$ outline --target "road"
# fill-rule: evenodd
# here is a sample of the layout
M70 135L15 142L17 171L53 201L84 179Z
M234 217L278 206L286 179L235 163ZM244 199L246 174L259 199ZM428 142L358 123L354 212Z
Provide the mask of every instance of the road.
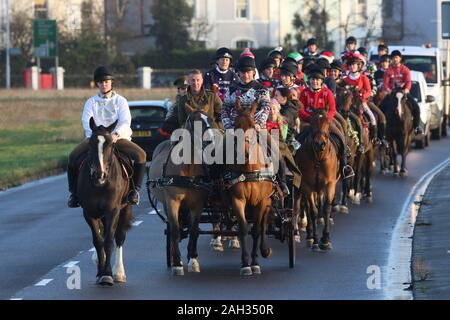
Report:
M314 253L307 249L304 242L297 247L297 264L294 270L288 268L288 245L272 239L273 256L267 260L260 258L262 274L245 277L239 276L240 250L227 249L222 253L210 252L209 247L209 236L201 236L199 243L201 274L187 274L183 277L173 277L166 267L164 226L156 215L148 213L152 211L145 194L140 206L134 208L135 226L128 234L124 249L124 260L128 283L106 288L95 285L96 268L91 261L92 248L90 231L81 214L81 209L70 209L66 207L67 194L65 177L59 176L0 193L0 251L2 270L0 274L0 299L7 299L240 299L382 299L386 297L385 292L389 251L393 230L402 208L414 184L428 171L450 157L450 140L445 139L440 141L432 141L431 146L425 150L412 150L408 158L409 177L402 179L374 174L374 202L370 204L364 203L359 207L351 206L349 215L335 215L335 224L332 229L333 250L327 253ZM381 289L368 289L367 282L372 265L381 269ZM79 266L81 285L79 289L67 285L73 270L67 266ZM180 247L185 260L187 240L183 240Z

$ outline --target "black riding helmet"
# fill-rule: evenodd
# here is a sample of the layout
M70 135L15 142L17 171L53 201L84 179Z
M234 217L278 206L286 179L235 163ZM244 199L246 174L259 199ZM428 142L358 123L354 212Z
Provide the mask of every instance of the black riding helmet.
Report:
M331 69L335 69L341 71L342 73L343 69L343 65L341 61L337 59L335 59L330 65Z
M347 38L346 41L346 45L353 43L356 44L357 42L356 38L353 36L351 36Z
M383 55L380 59L380 63L386 62L390 62L391 60L390 56L388 55Z
M313 78L325 80L325 75L323 69L319 66L316 64L312 66L309 69L307 74L309 79Z
M292 63L288 61L289 62L283 62L283 63L280 68L281 74L283 74L293 76L295 77L297 75L298 69L297 65Z
M366 48L365 47L361 47L357 49L358 52L367 57L368 56L368 52Z
M101 82L107 80L114 80L114 78L113 74L109 68L105 66L101 66L97 68L96 68L94 72L94 79L95 83Z
M232 52L227 48L226 47L222 47L217 50L215 54L215 59L216 61L220 59L221 58L229 58L231 61L233 57L232 54Z
M314 65L315 63L314 64L314 59L306 57L303 61L303 69L301 70L307 74L310 67Z
M276 64L276 62L272 57L271 59L270 57L263 60L260 65L259 70L262 71L268 68L275 68Z
M402 58L402 55L400 51L399 50L395 50L393 51L392 51L391 55L391 59L396 56L400 56L398 57Z
M256 68L256 66L255 59L252 58L248 56L243 56L238 60L236 68L237 71L246 72L250 70L255 70Z
M323 69L331 69L331 68L330 64L328 60L324 58L320 58L316 61L316 65Z

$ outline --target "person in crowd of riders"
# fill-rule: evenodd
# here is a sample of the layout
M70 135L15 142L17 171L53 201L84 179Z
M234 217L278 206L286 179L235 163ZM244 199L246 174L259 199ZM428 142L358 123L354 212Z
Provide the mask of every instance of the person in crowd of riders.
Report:
M384 74L387 69L388 69L391 62L389 55L383 55L380 59L379 63L379 67L375 73L374 76L374 78L377 84L378 90L381 90L383 85Z
M402 55L400 51L394 50L391 54L391 64L384 74L383 83L383 89L387 95L385 99L390 97L388 96L398 87L402 87L407 97L408 104L411 110L413 117L413 126L416 134L423 134L423 130L420 125L420 108L416 100L410 95L411 85L411 78L410 71L408 67L402 64ZM385 108L384 103L382 103L382 110L386 109Z
M331 66L328 60L324 58L320 58L316 61L316 65L320 67L323 71L325 75L325 78L324 83L330 90L335 96L336 93L336 82L332 76L331 75Z
M282 88L280 87L288 88L291 92L291 96L293 100L298 100L300 94L303 89L295 83L297 76L298 68L296 63L288 60L283 62L282 66L280 67L281 73L281 81L277 88Z
M294 52L289 53L285 60L288 60L295 61L298 70L295 82L298 86L303 87L307 86L304 80L303 63L304 60L302 55L298 52L294 51Z
M365 57L359 53L354 53L352 58L348 59L349 70L349 74L342 78L345 84L356 88L359 95L362 101L363 112L367 115L370 120L370 128L371 138L373 143L378 143L377 123L376 118L368 105L368 100L372 93L370 83L368 78L362 72L363 67L366 62ZM362 145L360 143L360 148Z
M338 153L344 177L348 177L352 175L353 171L351 167L347 165L347 155L344 135L336 126L333 121L336 111L336 107L335 98L332 92L324 84L325 76L322 69L319 66L309 68L308 80L309 78L309 86L302 91L300 98L301 108L300 106L299 116L302 122L302 128L300 133L296 138L301 144L311 131L309 126L304 124L308 124L312 112L316 109L322 109L327 110L330 123L330 134L337 139L338 145Z
M281 80L281 74L280 69L279 69L283 61L283 52L282 54L283 48L281 47L276 47L276 48L270 51L269 52L267 56L269 58L271 58L275 60L276 64L274 68L274 73L273 78L278 81Z
M319 57L320 58L325 59L331 64L334 60L335 58L333 53L329 51L322 51Z
M173 111L167 115L159 131L159 134L164 137L170 137L173 131L183 126L190 109L203 110L207 110L208 116L213 122L212 124L214 128L221 128L220 115L222 106L222 102L219 97L214 91L206 89L203 84L203 77L200 70L194 69L189 72L188 77L188 87L185 95L178 95L173 107ZM185 108L187 104L189 108Z
M244 49L241 53L239 57L239 59L245 56L252 57L250 58L256 59L254 54L253 53L250 48L246 47L248 48L244 48ZM260 76L259 71L258 69L255 69L255 80L258 80Z
M331 72L331 77L336 81L338 81L341 77L343 70L343 65L341 61L337 59L336 59L330 64Z
M366 60L366 62L362 70L362 73L367 76L371 85L372 91L372 95L375 95L377 91L376 81L375 80L374 75L377 70L377 68L376 64L370 61L369 62L368 52L366 48L365 47L361 47L357 49L357 53L358 52L364 56Z
M280 112L286 121L288 126L288 130L286 139L286 143L291 147L292 147L292 151L296 151L298 148L295 137L300 131L300 120L298 114L299 112L298 101L294 100L291 100L291 91L287 88L276 88L274 97L280 105Z
M178 101L181 97L186 95L187 94L188 82L188 76L183 76L181 77L176 79L173 84L177 89L176 102L175 104L172 104L167 113L165 119L170 119L177 118L177 111L175 111L175 107L178 103ZM170 123L174 123L174 127L162 129L163 128L159 128L158 131L161 136L166 138L170 137L170 133L178 127L178 121L172 122L174 121L170 122L166 122L166 126L169 126Z
M389 56L389 50L388 46L383 43L382 43L378 45L377 50L378 55L377 64L378 69L380 67L381 59L384 56Z
M260 74L260 78L257 81L261 84L265 86L269 90L271 97L273 94L274 89L278 86L279 81L273 78L274 73L274 69L276 66L276 61L272 58L265 58L261 63L259 69Z
M306 48L305 48L303 56L306 58L306 57L315 59L319 58L320 54L319 52L318 45L316 38L311 38L307 40Z
M69 155L68 168L68 178L70 195L68 201L68 206L71 208L79 207L79 202L76 192L78 171L85 156L89 149L89 138L93 135L89 123L92 117L97 125L107 127L118 121L116 126L111 133L112 140L118 150L129 156L133 161L133 183L130 187L128 198L129 203L136 205L140 203L140 196L139 194L143 177L145 172L146 154L140 147L131 141L132 130L131 129L131 114L127 100L113 90L114 86L114 75L108 67L104 66L100 66L94 70L94 80L99 90L98 94L91 97L85 102L81 120L85 135L85 140L74 149Z
M345 44L345 48L343 52L341 54L341 59L345 64L344 57L348 54L355 53L357 45L357 41L355 37L353 36L349 36L346 40Z
M204 86L206 89L215 91L223 102L225 95L227 91L230 86L238 81L236 73L232 70L231 65L233 57L231 52L228 48L222 47L217 50L215 54L215 64L213 68L205 73L204 78Z

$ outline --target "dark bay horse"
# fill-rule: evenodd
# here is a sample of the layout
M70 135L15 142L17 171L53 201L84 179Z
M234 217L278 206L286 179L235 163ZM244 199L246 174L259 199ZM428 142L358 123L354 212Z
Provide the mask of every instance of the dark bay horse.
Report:
M187 219L189 227L188 256L188 272L200 273L200 267L197 249L197 242L199 235L199 222L209 194L209 173L203 162L202 156L205 145L202 139L204 134L210 133L212 120L207 117L202 111L192 109L182 129L179 142L173 143L169 140L161 143L154 151L151 165L149 169L149 189L152 195L163 204L164 210L168 220L168 229L170 233L170 247L172 251L172 257L171 266L173 275L185 275L179 247L179 243L181 239L180 230L180 219ZM187 217L182 217L183 213L187 213ZM181 156L183 161L176 160ZM175 130L173 134L178 134Z
M258 135L255 130L254 116L256 109L255 103L251 108L242 107L238 103L236 107L238 114L235 120L235 132L244 132L245 136L242 143L237 142L234 146L234 159L233 164L225 164L225 172L230 176L225 181L227 188L227 193L231 201L233 214L238 218L238 233L242 252L240 274L245 275L258 274L262 272L258 261L258 243L260 249L261 255L265 258L271 257L271 247L268 247L266 236L267 218L272 202L271 196L274 192L273 181L273 173L266 173L266 167L262 152L263 144L258 139ZM253 245L251 253L252 260L249 264L249 256L247 248L247 241L249 229L249 221L253 221L252 233ZM243 156L244 160L242 163L237 163L238 156ZM225 139L240 139L227 134ZM275 150L275 143L273 138L270 146ZM227 153L231 151L227 149Z
M89 123L92 130L92 135L89 140L89 149L87 157L81 166L78 178L77 192L84 217L91 229L97 256L97 283L101 285L108 285L112 286L114 282L127 282L123 264L123 256L122 247L132 219L132 208L127 199L129 188L129 179L124 175L121 164L114 151L114 146L112 142L111 131L115 128L117 121L107 128L101 126L97 127L92 117ZM116 251L114 269L111 268L111 261L114 245L114 238L117 246Z
M387 122L387 131L386 133L388 141L390 145L391 157L394 167L394 175L407 176L406 160L412 135L413 125L413 120L411 112L407 104L407 100L406 95L401 88L398 88L383 100L383 109L385 113ZM400 173L398 168L397 155L400 154L402 158L400 169Z
M308 219L307 230L307 243L314 251L331 249L330 227L331 207L335 194L336 186L339 176L339 161L336 148L330 137L330 125L328 114L325 110L316 110L311 116L311 134L305 140L304 145L296 152L295 159L297 165L303 174L301 186L301 193L295 193L295 205L294 212L300 212L299 207L302 196L305 200L307 208L306 210ZM322 211L324 215L324 226L322 236L319 243L318 236L318 221L319 211Z

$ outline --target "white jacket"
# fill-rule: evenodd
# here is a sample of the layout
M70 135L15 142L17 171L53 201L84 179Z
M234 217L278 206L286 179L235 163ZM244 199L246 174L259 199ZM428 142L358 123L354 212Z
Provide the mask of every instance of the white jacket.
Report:
M103 125L102 126L107 127L114 123L117 119L118 122L113 132L119 134L119 139L126 139L131 141L132 130L131 129L131 115L128 103L126 99L118 94L114 92L110 98L104 98L99 94L93 96L87 100L84 106L82 117L81 119L86 138L89 138L92 134L89 124L90 117L93 117L97 126Z

